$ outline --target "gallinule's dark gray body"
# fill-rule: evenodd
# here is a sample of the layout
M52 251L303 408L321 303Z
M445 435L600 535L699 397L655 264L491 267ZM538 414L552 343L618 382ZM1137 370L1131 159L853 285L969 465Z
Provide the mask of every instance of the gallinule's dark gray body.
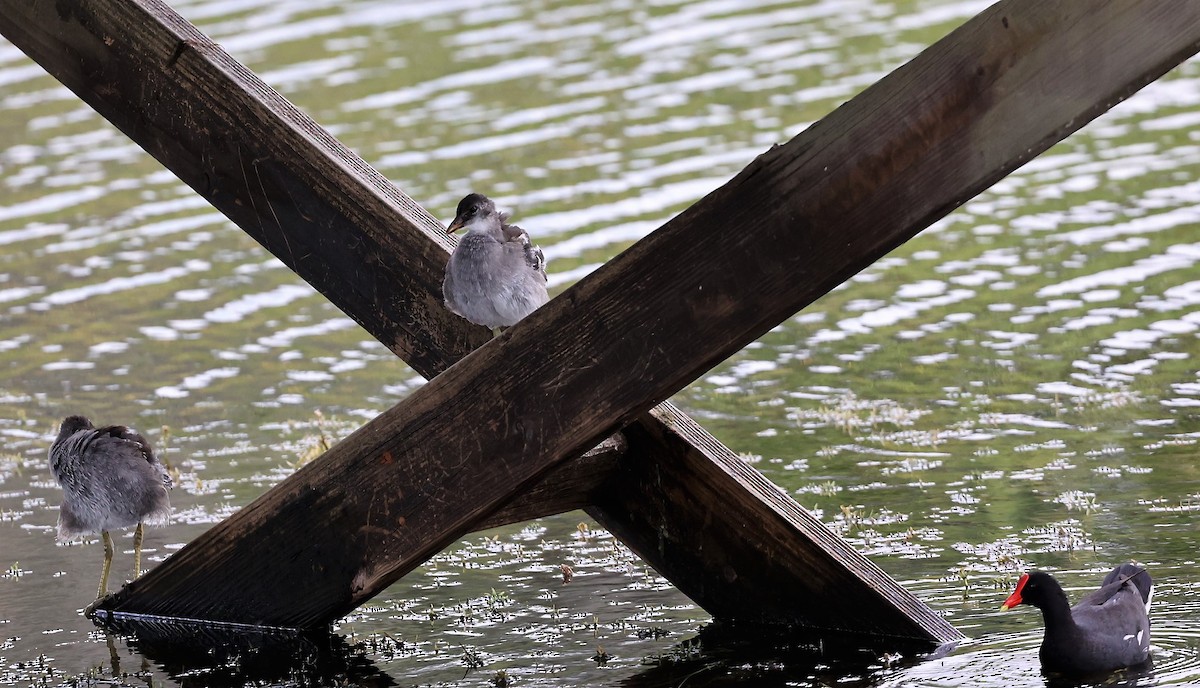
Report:
M1038 571L1029 572L1020 578L1016 589L1001 608L1010 609L1020 604L1028 604L1042 609L1045 631L1039 655L1044 670L1055 673L1081 675L1143 665L1149 661L1150 627L1148 614L1152 589L1151 575L1143 568L1132 564L1122 564L1107 575L1099 589L1089 594L1071 608L1061 586L1050 574Z
M172 481L146 438L132 429L118 425L96 428L85 416L69 416L62 422L59 433L48 452L52 473L65 492L58 520L58 538L64 540L99 532L105 545L105 561L97 597L105 596L113 552L110 530L136 526L134 547L135 553L134 578L140 577L140 555L145 522L166 521L170 512L168 492Z
M542 251L532 244L527 233L518 226L506 224L507 215L497 211L493 202L483 195L474 193L463 198L448 229L452 233L464 227L467 231L453 252L447 265L443 287L444 302L450 310L472 322L494 329L511 326L547 301L545 261Z

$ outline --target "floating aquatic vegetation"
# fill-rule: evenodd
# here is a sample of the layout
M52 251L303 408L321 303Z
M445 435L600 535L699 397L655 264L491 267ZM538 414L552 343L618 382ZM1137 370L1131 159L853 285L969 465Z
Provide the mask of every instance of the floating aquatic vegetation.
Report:
M938 460L916 457L908 457L896 462L890 462L881 469L881 473L886 476L924 471L938 468L943 465L943 460L937 459Z
M931 411L920 409L908 409L889 399L864 399L850 393L836 398L833 405L824 405L816 409L802 408L789 408L788 417L803 427L807 427L813 422L840 429L849 434L860 428L869 428L880 425L909 426Z
M1076 510L1087 512L1092 512L1098 509L1095 493L1077 490L1070 490L1060 494L1051 501L1064 505L1069 511Z

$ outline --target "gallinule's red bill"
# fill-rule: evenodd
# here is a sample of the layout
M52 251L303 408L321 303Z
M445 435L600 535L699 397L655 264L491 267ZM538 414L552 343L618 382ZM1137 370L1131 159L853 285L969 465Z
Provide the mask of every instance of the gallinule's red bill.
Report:
M1092 592L1071 608L1060 584L1048 572L1032 571L1021 576L1015 590L1002 605L1002 609L1010 609L1020 604L1028 604L1042 609L1045 625L1044 637L1039 654L1044 671L1075 675L1102 672L1145 664L1149 659L1150 626L1148 615L1153 586L1150 574L1142 567L1127 563L1116 568L1106 576L1099 590Z
M480 194L472 193L462 199L458 205L455 217L447 229L451 233L466 227L467 233L457 245L447 264L443 287L444 302L451 311L474 323L497 330L514 324L547 301L545 259L541 250L532 244L527 233L518 226L506 224L507 214L498 211L491 200Z
M107 594L107 583L113 555L113 544L108 531L136 525L134 544L135 555L134 578L140 577L140 556L145 522L164 521L169 516L170 508L168 496L171 480L146 438L132 429L118 425L95 428L87 417L70 415L62 422L59 433L48 452L52 473L65 492L58 520L58 539L65 540L91 533L101 533L105 548L105 560L97 598Z

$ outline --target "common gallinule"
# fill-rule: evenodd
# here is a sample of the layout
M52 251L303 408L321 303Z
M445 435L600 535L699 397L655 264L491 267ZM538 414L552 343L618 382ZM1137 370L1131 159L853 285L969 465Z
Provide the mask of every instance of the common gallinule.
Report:
M52 473L64 491L64 499L60 507L57 527L59 540L65 540L86 534L100 532L105 548L105 560L97 597L105 596L113 554L113 545L109 530L136 525L134 540L134 579L140 576L140 558L145 522L166 521L170 511L168 492L172 481L144 436L128 427L117 425L96 428L87 417L70 415L61 424L59 433L48 452Z
M541 250L532 244L527 233L519 227L507 224L507 214L498 211L491 200L480 194L472 193L462 199L458 205L455 218L448 227L449 234L466 227L467 233L457 245L447 264L443 288L445 303L450 310L472 322L494 329L511 326L547 301L545 259Z
M1033 570L1021 576L1015 590L1000 608L1007 610L1021 604L1028 604L1042 609L1045 631L1039 655L1043 669L1049 672L1077 675L1102 672L1145 664L1149 659L1150 627L1148 614L1152 588L1151 575L1142 567L1127 563L1116 568L1106 576L1099 590L1092 592L1071 607L1060 584L1048 573Z

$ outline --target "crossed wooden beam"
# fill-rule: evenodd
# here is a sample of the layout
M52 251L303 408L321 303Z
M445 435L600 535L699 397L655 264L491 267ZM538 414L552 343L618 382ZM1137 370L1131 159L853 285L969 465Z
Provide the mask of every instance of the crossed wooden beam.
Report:
M443 308L440 287L449 244L438 221L173 11L157 0L0 1L0 31L431 382L100 605L107 614L156 616L295 628L324 626L358 606L468 531L582 507L715 618L944 643L962 637L950 625L665 400L748 343L1200 48L1200 4L1188 0L1085 2L1005 0L988 9L789 142L767 151L730 181L494 340ZM622 427L625 437L577 458Z

